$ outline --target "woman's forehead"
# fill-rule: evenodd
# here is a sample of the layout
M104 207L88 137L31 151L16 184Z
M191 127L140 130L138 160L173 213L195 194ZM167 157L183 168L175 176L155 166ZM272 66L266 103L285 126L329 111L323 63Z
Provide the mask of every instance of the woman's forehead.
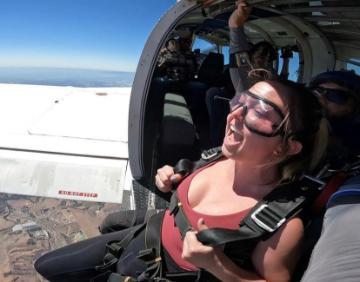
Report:
M284 95L283 95L276 90L273 86L268 83L264 82L259 82L252 86L249 90L260 97L262 97L272 102L278 106L283 112L285 112L286 104L286 100L284 99Z

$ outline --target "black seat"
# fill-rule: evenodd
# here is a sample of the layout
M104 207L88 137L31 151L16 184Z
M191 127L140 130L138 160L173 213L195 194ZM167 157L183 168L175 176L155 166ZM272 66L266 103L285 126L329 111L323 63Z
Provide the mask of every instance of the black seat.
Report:
M158 167L167 164L174 165L180 158L187 158L195 160L200 157L200 149L198 145L198 139L191 115L186 102L182 95L171 93L167 93L164 100L163 117L161 126L161 130L158 147Z
M199 69L198 74L198 80L205 83L209 86L219 86L217 84L219 77L221 77L223 73L224 67L224 55L219 53L210 52L206 57L202 63Z

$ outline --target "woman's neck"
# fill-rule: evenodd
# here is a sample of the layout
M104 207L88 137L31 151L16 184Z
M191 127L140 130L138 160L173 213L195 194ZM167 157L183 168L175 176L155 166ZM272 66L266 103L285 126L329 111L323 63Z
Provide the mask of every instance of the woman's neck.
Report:
M249 194L260 197L262 197L276 187L280 180L280 175L278 167L274 166L257 165L253 164L230 160L232 164L234 171L234 190L238 193L245 194Z

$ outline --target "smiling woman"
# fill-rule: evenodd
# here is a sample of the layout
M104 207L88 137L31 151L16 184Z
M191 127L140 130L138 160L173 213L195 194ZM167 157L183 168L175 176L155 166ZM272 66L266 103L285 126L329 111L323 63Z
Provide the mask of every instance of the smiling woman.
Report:
M145 229L141 226L111 233L51 252L39 258L35 264L36 270L50 281L86 279L100 275L104 279L110 274L104 271L109 265L94 267L102 261L102 255L108 242L116 240L123 251L118 253L117 272L124 276L129 276L140 279L152 277L165 278L169 272L180 277L192 276L202 269L208 273L203 279L210 281L216 278L222 281L235 281L242 279L258 279L284 281L290 278L300 253L300 245L303 229L302 220L298 217L292 218L285 224L283 219L267 240L244 246L238 244L239 250L235 255L225 246L224 250L216 245L210 245L204 232L210 231L216 228L237 229L240 221L245 217L245 213L255 206L268 194L279 190L291 192L293 188L290 183L301 174L314 168L322 156L324 149L319 140L326 141L326 128L323 123L321 107L316 98L306 89L296 83L267 81L255 84L249 91L236 97L232 104L237 104L227 117L227 127L222 149L224 157L217 161L193 173L181 183L174 197L178 208L171 204L169 209L150 218ZM157 185L162 192L169 191L170 186L163 185L166 177L166 168L159 170L156 179ZM276 134L280 129L269 134L264 134L265 124L276 124L276 128L283 128L284 134ZM147 248L148 240L158 240L162 248L151 253ZM90 245L92 250L91 260L83 261L79 259L87 252ZM160 260L151 256L165 252L161 266L157 264ZM179 212L187 223L179 225ZM160 229L153 229L161 222ZM154 262L157 267L151 267Z

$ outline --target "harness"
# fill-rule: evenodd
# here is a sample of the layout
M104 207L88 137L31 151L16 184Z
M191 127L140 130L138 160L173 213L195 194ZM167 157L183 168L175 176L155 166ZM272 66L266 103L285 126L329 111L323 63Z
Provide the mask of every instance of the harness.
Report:
M204 244L215 247L220 245L224 247L224 253L236 263L241 266L250 261L252 251L260 240L265 240L278 230L287 220L297 215L303 210L320 204L313 204L319 195L323 194L321 202L327 201L330 196L345 180L344 173L331 175L327 185L317 177L304 175L296 182L281 184L256 204L239 224L239 228L235 230L220 228L214 228L201 231L197 234L198 240ZM161 226L164 212L160 212L150 218L148 222L140 226L137 230L120 242L111 242L108 247L108 255L113 249L123 250L131 240L140 230L145 230L145 242L146 248L140 252L138 258L143 260L147 266L147 270L136 279L115 273L111 274L108 281L219 281L214 277L202 270L195 272L181 272L173 274L164 272L163 255L161 240ZM180 160L174 168L174 173L180 173L185 176L202 167L223 157L220 148L213 148L203 153L200 161L194 162L184 159ZM175 222L183 238L191 227L175 191L170 199L169 211L174 216ZM120 256L118 251L116 255L112 252L113 256L105 261L102 270L113 268ZM331 192L324 193L328 188Z

